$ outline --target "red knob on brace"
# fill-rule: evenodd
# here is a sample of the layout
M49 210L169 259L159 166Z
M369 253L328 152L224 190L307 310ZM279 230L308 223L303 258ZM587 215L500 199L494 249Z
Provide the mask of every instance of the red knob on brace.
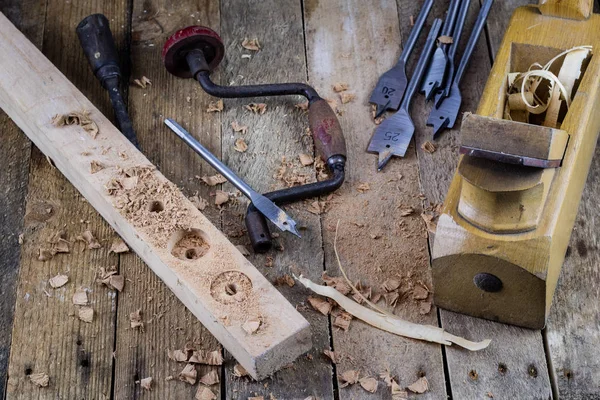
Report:
M209 28L200 26L190 26L177 31L167 39L163 48L162 55L163 62L167 70L174 75L183 78L193 78L185 57L189 51L197 49L202 51L211 71L219 65L224 55L224 46L222 41L218 34Z

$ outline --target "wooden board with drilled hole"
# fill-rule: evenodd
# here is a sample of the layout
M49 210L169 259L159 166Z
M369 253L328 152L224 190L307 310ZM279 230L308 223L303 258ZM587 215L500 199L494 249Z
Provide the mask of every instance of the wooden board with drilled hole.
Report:
M265 377L308 350L311 343L308 323L193 204L138 151L121 134L2 14L0 18L0 50L5 56L0 63L0 106L47 156L52 159L58 168L194 314L219 340L254 377ZM76 125L56 127L54 116L87 110L99 129L96 136ZM250 318L260 318L262 330L250 335L241 326ZM91 168L92 161L104 167L97 171Z

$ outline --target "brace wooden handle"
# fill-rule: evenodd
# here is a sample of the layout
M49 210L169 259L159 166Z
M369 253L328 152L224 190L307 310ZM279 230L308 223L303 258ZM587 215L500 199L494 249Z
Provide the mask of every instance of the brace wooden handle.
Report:
M309 108L309 124L313 137L316 149L322 156L325 162L331 157L337 155L346 157L346 144L340 124L335 113L329 105L324 99L319 99L310 103Z

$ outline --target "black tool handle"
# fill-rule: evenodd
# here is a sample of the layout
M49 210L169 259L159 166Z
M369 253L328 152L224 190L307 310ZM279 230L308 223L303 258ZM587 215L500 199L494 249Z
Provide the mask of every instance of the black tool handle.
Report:
M485 1L479 13L468 41L453 81L453 84L459 85L464 74L467 66L477 43L479 37L482 31L494 0L485 0Z
M434 3L434 0L425 0L425 1L413 26L400 56L399 62L406 64L411 53L416 43L429 13Z
M434 49L435 43L439 34L442 22L442 19L435 19L430 30L429 34L422 52L409 83L400 107L408 111L409 106L416 91L425 74L426 68Z

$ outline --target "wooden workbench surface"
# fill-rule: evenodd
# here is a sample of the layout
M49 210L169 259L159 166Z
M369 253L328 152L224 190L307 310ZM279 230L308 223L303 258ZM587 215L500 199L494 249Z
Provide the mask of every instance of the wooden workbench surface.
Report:
M130 84L126 97L143 153L188 196L197 195L210 203L203 213L235 243L251 247L243 231L243 203L232 203L218 209L214 204L214 190L235 191L230 185L207 187L198 177L215 173L161 123L166 116L178 120L260 192L286 186L280 175L283 156L294 165L287 170L286 178L316 180L315 168L299 166L298 154L314 154L305 116L296 106L300 98L241 100L225 100L223 112L205 112L212 99L191 81L173 78L164 68L159 55L165 39L177 29L193 24L206 25L219 32L225 44L225 59L212 78L225 85L308 80L326 98L336 99L348 147L348 172L345 186L330 198L297 203L286 208L302 228L303 239L280 235L278 251L247 257L271 281L295 272L320 282L321 274L339 275L333 247L336 223L340 221L338 251L351 279L376 289L388 278L399 274L406 282L430 284L428 241L421 211L442 202L458 159L458 129L443 134L433 154L420 149L432 134L425 124L429 107L419 95L411 108L417 136L404 159L393 159L383 173L376 173L376 156L363 152L374 128L367 100L378 77L394 63L421 3L407 0L185 0L174 2L155 0L66 1L60 0L0 0L0 9L106 116L113 117L108 97L90 71L77 40L74 27L87 15L99 12L108 17L130 80L147 76L153 84L145 89ZM220 345L134 253L108 253L116 234L4 113L0 112L0 194L0 275L0 398L79 399L193 399L197 387L175 379L183 366L167 359L167 350L182 348L188 341L205 350L218 350ZM277 285L283 294L311 322L313 350L262 383L233 376L234 360L226 353L224 366L202 366L200 376L215 368L222 382L210 388L221 399L257 397L284 399L391 399L391 392L379 375L388 370L404 388L424 375L430 384L427 392L411 397L426 399L497 399L600 398L599 293L595 283L600 275L599 227L600 159L595 157L546 330L539 332L508 326L432 308L429 312L409 295L402 297L393 311L411 321L436 325L473 340L493 339L489 349L476 353L392 336L354 320L347 331L333 325L333 317L315 312L307 303L308 292L299 286ZM512 10L527 0L498 0L492 8L486 31L479 42L463 84L463 111L474 111ZM90 229L103 246L91 251L72 239L71 252L40 262L37 251L56 230L64 230L70 239ZM80 287L86 288L96 315L91 325L78 320L70 297ZM98 269L116 266L127 281L121 294L95 283ZM358 384L343 388L337 378L350 369L378 379L377 392L369 393ZM347 81L356 99L343 105L331 85ZM62 290L51 290L47 280L62 272L71 280ZM50 375L49 387L34 387L28 375L41 372ZM140 309L145 322L144 331L130 328L130 313ZM267 103L266 114L252 114L243 107L252 101ZM258 38L262 49L255 53L240 46L244 38ZM430 17L443 17L448 1L437 1ZM134 382L152 376L154 390L146 391ZM480 2L472 0L467 33L477 14ZM322 354L325 349L336 351L339 359L336 365ZM239 137L249 145L245 153L233 149ZM248 127L246 134L232 131L232 121ZM414 213L400 218L400 211L413 207Z

